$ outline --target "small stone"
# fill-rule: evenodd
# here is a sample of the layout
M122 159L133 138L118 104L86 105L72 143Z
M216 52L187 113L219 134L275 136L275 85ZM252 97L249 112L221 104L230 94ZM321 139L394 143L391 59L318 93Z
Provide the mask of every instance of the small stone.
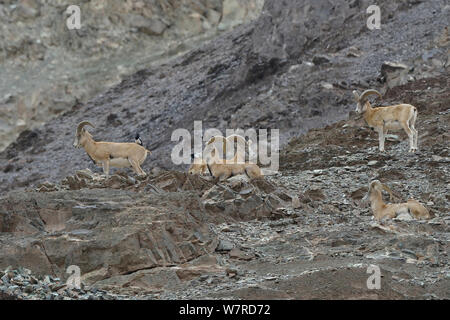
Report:
M323 174L323 170L317 169L315 170L313 170L313 174L316 176L321 175Z
M334 88L333 84L327 83L323 83L325 82L321 83L321 86L326 89L330 90Z
M2 277L1 278L1 279L4 284L8 284L10 283L9 278L7 274L6 274Z
M235 277L238 273L238 271L236 269L232 268L227 268L226 271L227 276L229 276L231 278Z
M321 55L317 55L313 57L312 61L315 65L319 65L327 63L330 63L330 59L328 57Z
M218 245L216 249L216 251L230 251L235 247L233 243L227 240L220 240Z
M31 285L29 285L25 287L24 290L25 293L32 293L33 291L33 286Z
M250 253L246 253L241 250L237 248L235 248L231 250L229 254L231 258L248 261L254 258L255 256L254 254Z
M418 260L410 258L407 258L406 261L406 263L411 264L417 264Z
M201 277L200 275L199 281L204 281L208 279L209 277L209 275L202 275Z
M385 136L386 140L391 141L400 141L400 139L398 135L388 134Z
M59 284L55 283L50 285L50 289L53 291L57 291L63 288L64 286L65 288L65 284Z

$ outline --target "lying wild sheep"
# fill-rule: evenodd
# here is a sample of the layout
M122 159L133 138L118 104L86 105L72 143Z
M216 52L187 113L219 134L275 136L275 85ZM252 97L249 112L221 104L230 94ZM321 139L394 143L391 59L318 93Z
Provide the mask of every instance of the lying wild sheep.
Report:
M393 199L392 191L385 185L378 180L375 180L370 183L369 188L367 195L363 198L363 202L370 200L371 204L371 208L375 219L380 220L384 218L394 218L400 214L405 213L409 213L417 219L428 219L431 217L429 212L430 211L417 201L413 199L409 199L406 203L388 204L384 203L382 197L382 190L387 191L390 195L390 199Z
M219 158L217 154L218 153L215 147L211 152L210 157L206 158L205 162L209 171L214 178L220 180L218 181L223 181L233 176L241 174L246 174L250 178L255 178L262 177L262 173L260 167L253 163L242 163L238 162L238 154L236 153L233 159L229 160L224 160Z
M384 150L384 144L385 136L388 132L389 129L394 131L403 129L409 137L409 141L410 147L409 152L413 152L417 151L417 142L418 134L415 128L415 124L417 117L417 108L409 104L401 104L383 107L379 107L373 108L367 98L369 94L377 94L381 99L382 95L377 91L372 89L364 91L360 96L356 90L353 92L357 105L356 112L363 113L363 116L368 125L376 130L379 136L379 149L382 153Z
M245 147L252 144L252 140L246 141L245 138L239 135L235 134L234 134L225 138L224 136L215 136L209 139L207 143L206 142L205 150L210 146L217 143L221 143L222 147L222 154L224 159L226 159L227 153L227 148L230 144L233 148L233 152L234 150L234 146L235 142L238 145L237 152L243 151L242 157L243 158L239 160L245 160ZM241 146L241 148L238 147Z
M206 151L211 149L216 143L220 143L222 147L222 155L226 158L227 148L227 143L231 143L232 146L234 146L234 143L242 143L244 146L244 154L241 159L237 155L234 159L242 160L245 160L245 145L247 144L251 145L251 141L246 142L245 138L239 135L234 134L225 138L224 136L215 136L209 139L206 144L204 154L206 154ZM199 175L203 175L207 174L208 170L207 164L202 155L198 154L193 154L192 157L193 162L189 168L188 173L192 175L196 174ZM240 150L238 147L237 152L238 150L238 154ZM236 162L238 160L232 160Z
M190 167L188 171L189 174L192 175L204 175L206 174L208 170L206 162L202 159L201 155L192 155L192 158L193 162Z
M131 167L138 175L145 176L147 175L140 167L145 160L150 151L140 145L138 141L142 142L138 136L135 143L98 142L93 139L91 134L83 127L87 125L94 127L89 121L83 121L77 125L75 140L73 146L77 148L82 147L84 148L88 155L95 164L103 167L104 173L109 176L109 166L122 168L125 167Z

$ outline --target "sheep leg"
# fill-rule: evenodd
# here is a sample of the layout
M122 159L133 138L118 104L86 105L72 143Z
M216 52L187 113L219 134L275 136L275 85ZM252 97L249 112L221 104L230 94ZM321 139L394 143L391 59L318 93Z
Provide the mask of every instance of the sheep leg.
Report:
M109 160L106 160L102 162L104 174L108 177L109 175L109 164L110 166Z
M382 128L380 129L378 129L379 141L379 150L380 152L384 152L385 151L384 146L384 139L385 141L384 130L386 129Z
M136 160L128 159L129 162L135 172L136 173L141 176L146 176L146 173L140 168L139 164Z
M412 119L410 121L410 127L412 131L414 136L413 137L413 147L414 151L417 151L418 147L417 148L418 132L415 128L416 115L414 115Z
M410 127L409 126L407 122L401 123L404 130L408 136L409 137L409 141L410 147L409 152L414 152L414 134Z
M137 167L138 167L140 171L142 176L147 176L147 175L140 166L140 165L139 161L136 161Z
M413 151L417 151L418 147L417 148L418 133L416 129L411 128L413 132Z

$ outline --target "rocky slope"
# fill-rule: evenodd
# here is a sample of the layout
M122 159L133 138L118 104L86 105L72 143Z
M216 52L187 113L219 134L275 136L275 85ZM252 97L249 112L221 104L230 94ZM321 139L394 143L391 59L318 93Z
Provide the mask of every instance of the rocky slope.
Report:
M418 80L392 89L386 93L387 100L399 97L418 106L421 117L418 122L420 153L407 154L407 142L403 134L389 136L384 155L377 152L377 135L361 124L361 118L356 116L292 140L281 154L282 170L277 175L251 181L239 175L224 183L214 184L209 177L190 176L177 171L163 172L138 181L122 172L107 179L87 170L80 171L57 184L46 182L38 186L36 191L10 193L0 199L0 243L1 269L9 266L0 282L0 290L6 298L37 299L261 299L450 299L449 180L449 109L448 76ZM411 196L427 205L433 216L431 220L421 221L399 219L375 222L369 208L360 203L371 179L378 179L390 186L402 202ZM66 268L74 264L81 268L83 288L75 291L65 286ZM366 286L368 265L381 267L381 290L369 290ZM20 266L31 269L39 281L33 285L27 272L12 269Z
M384 10L391 13L380 31L371 34L365 27L365 1L344 1L332 8L327 1L311 1L266 1L262 16L252 24L243 26L165 65L141 71L84 105L78 106L42 128L25 132L0 156L4 159L1 190L13 190L0 197L0 284L0 297L26 299L104 299L121 298L154 299L334 299L450 299L449 230L449 168L450 80L448 66L449 42L446 20L450 7L443 1L381 1ZM279 128L285 143L280 155L280 173L250 182L241 176L216 184L207 177L188 176L182 167L160 170L153 167L171 168L168 161L170 134L174 128L192 128L193 120L204 120L204 127ZM120 169L107 180L91 166L84 153L71 147L75 123L86 118L96 122L95 138L130 141L137 129L154 154L143 167L151 176L141 180ZM370 86L383 90L383 105L404 101L418 107L419 153L409 154L405 133L397 132L389 136L385 153L379 153L377 137L352 110L351 90ZM398 219L374 222L370 209L360 202L373 178L388 184L402 202L411 196L425 204L434 216L428 221ZM85 287L76 293L65 287L66 270L69 265L79 265ZM382 276L380 290L367 289L368 265L380 266ZM338 31L344 24L348 32ZM405 66L384 61L402 62Z
M79 3L81 30L69 30L66 25L69 15L64 12L74 2L68 1L27 0L9 0L0 2L0 91L0 151L15 140L20 132L38 127L76 105L85 103L97 94L118 83L125 77L149 66L159 64L192 49L221 32L230 29L237 24L251 20L260 15L262 0L246 0L242 6L235 0L181 0L84 1Z
M351 90L375 87L383 91L393 82L399 84L415 78L427 77L449 71L447 18L450 8L444 0L422 1L381 1L383 10L390 13L384 18L381 31L367 30L365 9L370 1L343 1L331 8L326 0L315 1L267 2L260 18L253 23L240 27L162 66L145 69L125 79L119 84L85 104L78 104L69 111L40 128L24 131L16 142L0 154L1 190L29 186L44 179L55 182L71 174L77 169L88 167L95 169L83 151L72 149L75 125L80 121L88 119L96 125L96 129L91 131L97 140L131 141L136 131L140 132L146 146L154 153L145 163L143 168L146 172L157 166L167 169L176 168L168 159L175 143L170 141L173 130L181 128L192 130L194 120L203 120L203 128L275 128L280 130L282 144L312 128L318 127L343 119L354 106ZM384 60L402 62L406 69L382 68Z

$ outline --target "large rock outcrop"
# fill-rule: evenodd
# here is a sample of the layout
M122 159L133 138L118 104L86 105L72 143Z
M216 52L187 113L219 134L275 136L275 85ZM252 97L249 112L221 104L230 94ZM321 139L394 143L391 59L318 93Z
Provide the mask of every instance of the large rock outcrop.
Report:
M91 284L97 281L134 273L138 271L183 264L207 254L214 252L218 244L217 234L210 228L210 224L259 219L279 218L292 203L292 196L264 180L249 181L244 177L235 177L225 184L216 185L200 177L177 172L167 172L142 180L136 180L125 175L117 175L107 178L92 174L84 170L58 184L43 183L35 192L13 192L0 199L0 267L26 267L39 274L48 274L64 278L66 269L71 265L80 266L85 282Z

